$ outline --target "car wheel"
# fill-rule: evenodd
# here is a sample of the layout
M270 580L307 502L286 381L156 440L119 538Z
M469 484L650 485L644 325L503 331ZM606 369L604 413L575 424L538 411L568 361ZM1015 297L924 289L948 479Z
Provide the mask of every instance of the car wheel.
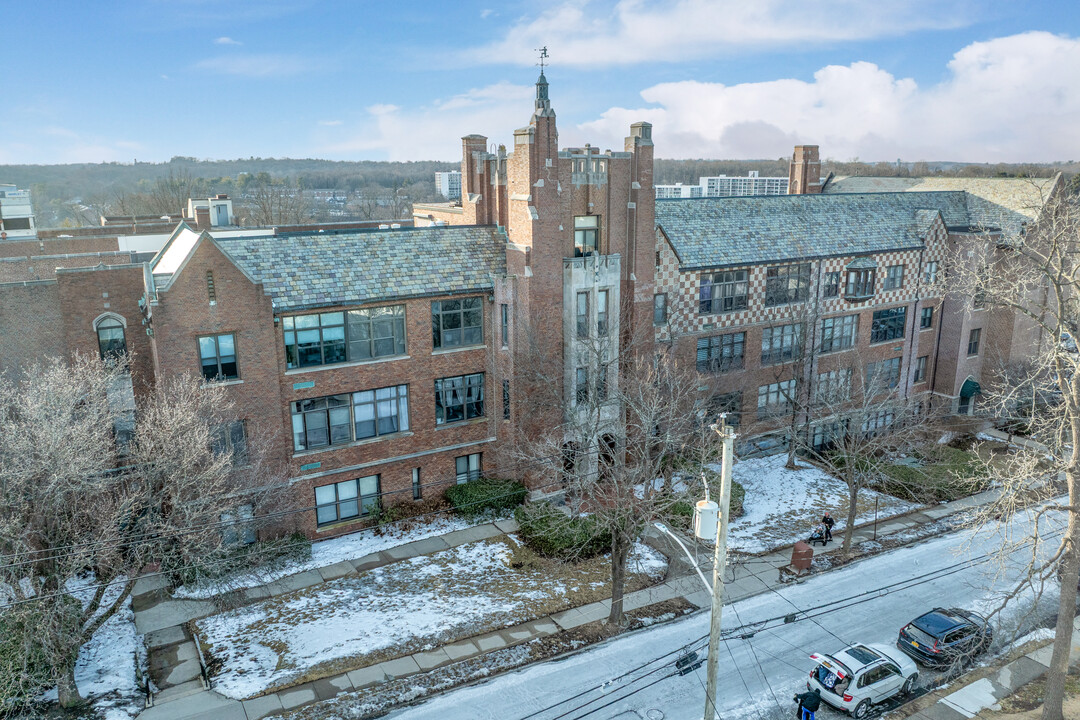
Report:
M918 673L913 674L907 678L901 690L901 694L906 696L911 694L914 688L915 683L918 677Z
M865 699L856 706L852 712L852 717L859 719L865 718L869 712L871 704L868 699Z

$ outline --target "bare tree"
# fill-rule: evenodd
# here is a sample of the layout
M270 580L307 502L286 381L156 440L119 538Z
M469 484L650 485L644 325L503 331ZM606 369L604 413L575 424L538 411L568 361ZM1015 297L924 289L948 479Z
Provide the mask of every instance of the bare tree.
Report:
M628 557L636 541L655 520L669 518L676 504L701 497L697 477L681 478L675 458L690 456L703 464L714 456L702 448L715 446L714 434L703 426L701 382L692 364L684 367L669 349L652 345L630 332L620 333L617 324L605 328L603 320L580 326L572 350L573 362L566 378L563 360L535 349L523 365L529 368L527 403L537 420L521 431L512 451L518 459L545 466L547 477L562 477L571 511L565 521L572 524L581 512L591 515L593 532L610 537L612 600L608 623L618 626L624 621L623 602Z
M245 191L247 219L252 225L274 225L299 224L311 218L311 209L303 190L290 181L260 178L254 182L247 185Z
M1001 230L990 229L958 247L949 264L956 295L986 304L992 321L1015 321L1013 333L1028 333L1018 341L1029 355L1022 364L1005 360L997 368L982 367L981 411L1011 425L1019 424L1047 449L1020 446L1005 459L988 466L990 478L1001 486L1000 499L981 515L981 523L1000 517L1009 518L1022 506L1041 495L1049 501L1037 513L1064 512L1068 525L1060 538L1035 533L1029 576L1048 578L1057 573L1061 586L1054 646L1048 673L1042 717L1047 720L1061 720L1065 677L1073 632L1080 561L1080 358L1074 340L1080 332L1080 201L1059 191L1047 198L1045 194L1053 185L1032 183L1034 220L1022 225L1013 218L1002 218ZM1051 485L1038 489L1037 479L1063 477L1069 494L1066 505L1048 500L1055 492ZM1037 550L1048 543L1052 549L1047 560Z
M219 552L223 546L222 514L247 503L259 507L258 487L266 485L270 474L259 447L246 447L235 433L231 444L221 444L221 430L235 420L223 389L183 376L165 385L139 409L132 427L130 411L109 399L125 381L123 365L78 356L69 363L55 360L29 368L18 382L0 379L0 414L5 424L5 439L0 448L0 617L7 642L23 648L36 664L36 672L3 673L9 686L0 688L0 705L7 706L36 696L45 680L57 686L61 706L70 707L82 703L73 675L80 647L126 603L138 576L151 562L178 568Z

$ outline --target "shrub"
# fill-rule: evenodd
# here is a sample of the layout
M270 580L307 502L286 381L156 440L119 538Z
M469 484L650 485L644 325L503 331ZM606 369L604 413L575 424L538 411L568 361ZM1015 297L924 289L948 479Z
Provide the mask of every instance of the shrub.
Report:
M473 517L483 514L487 511L513 508L523 504L528 494L527 488L518 481L481 478L476 480L452 486L446 492L446 497L453 506L455 511L468 517Z
M950 501L979 492L988 486L986 471L974 454L954 447L937 445L919 451L920 465L887 465L882 467L882 477L871 486L875 489L906 500L918 502Z
M6 717L5 711L17 708L24 708L42 692L53 685L52 669L45 651L38 639L39 629L48 625L36 603L29 603L23 606L6 610L0 617L0 716Z
M578 560L587 559L610 551L612 541L610 532L591 516L570 517L545 501L518 508L514 513L519 526L518 534L526 545L538 554L562 560Z
M164 563L161 570L167 573L173 587L198 583L204 580L217 580L234 571L269 566L289 560L300 560L311 557L311 541L299 531L286 536L247 544L224 546L217 552L205 557L190 560L188 564L182 564L182 560L176 557L176 565Z

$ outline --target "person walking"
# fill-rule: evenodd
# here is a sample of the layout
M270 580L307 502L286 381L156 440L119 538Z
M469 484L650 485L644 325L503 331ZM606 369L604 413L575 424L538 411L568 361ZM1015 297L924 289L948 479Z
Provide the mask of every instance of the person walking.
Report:
M825 541L826 543L832 540L832 534L831 530L835 523L835 521L827 510L823 516L821 522L825 529Z
M798 720L815 720L815 715L816 711L820 706L821 699L819 690L815 688L807 692L796 695L794 699L798 704Z

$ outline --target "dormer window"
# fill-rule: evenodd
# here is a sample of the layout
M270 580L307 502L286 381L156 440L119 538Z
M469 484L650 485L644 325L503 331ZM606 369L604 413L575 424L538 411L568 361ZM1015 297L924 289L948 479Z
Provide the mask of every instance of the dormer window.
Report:
M875 289L876 262L868 259L857 259L848 265L846 269L845 299L855 301L868 299L874 295Z

